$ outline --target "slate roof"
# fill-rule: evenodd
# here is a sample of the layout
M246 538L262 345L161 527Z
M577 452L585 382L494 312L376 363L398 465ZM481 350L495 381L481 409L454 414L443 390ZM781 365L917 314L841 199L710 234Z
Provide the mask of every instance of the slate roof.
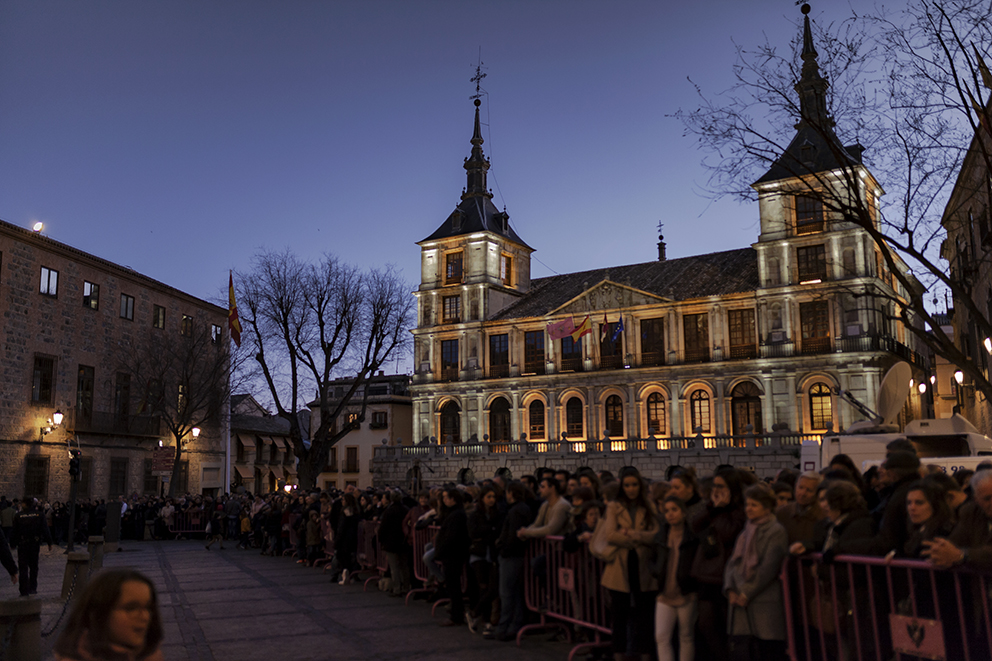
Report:
M508 216L499 211L488 196L476 195L467 198L461 201L456 208L434 233L421 241L422 242L469 234L484 231L489 231L504 237L522 246L530 248L516 233L508 222ZM460 225L456 230L456 214L461 214Z
M813 126L803 125L798 130L796 135L782 155L772 164L770 168L755 184L805 176L811 173L825 172L862 163L861 156L862 149L860 145L842 146L832 130L820 130Z
M256 433L260 435L271 435L288 436L290 432L290 428L289 421L277 416L267 416L267 417L247 415L231 415L231 431L235 433L242 433L247 432Z
M752 291L758 287L757 253L752 247L682 258L606 268L554 276L532 280L530 291L520 299L493 316L492 320L501 320L544 316L605 280L678 301Z

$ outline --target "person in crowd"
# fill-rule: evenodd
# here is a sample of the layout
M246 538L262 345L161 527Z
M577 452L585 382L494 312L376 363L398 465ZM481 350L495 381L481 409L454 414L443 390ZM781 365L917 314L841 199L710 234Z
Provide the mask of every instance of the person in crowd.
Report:
M738 537L725 570L724 590L729 604L728 631L730 635L752 638L756 646L759 660L784 661L786 634L782 587L779 577L783 560L788 552L788 538L785 529L777 520L774 513L777 505L775 494L767 484L760 483L749 486L744 493L747 525Z
M494 630L492 619L493 605L498 597L499 591L496 543L502 528L503 520L502 514L497 506L498 492L494 485L489 484L482 487L474 509L468 516L469 554L469 567L475 579L479 595L471 606L468 622L468 627L474 634L481 625L483 635L492 634Z
M358 501L353 493L346 492L342 498L342 506L339 520L335 535L335 547L336 575L338 583L343 585L348 583L351 572L355 569L357 560L358 528L361 518Z
M403 494L395 490L390 496L390 504L384 511L381 517L378 533L380 544L386 555L391 577L391 596L402 596L410 590L411 586L410 567L408 561L409 552L411 547L404 529L404 524L409 512L403 503Z
M684 502L678 496L670 495L664 499L660 512L662 521L655 539L656 552L653 573L660 588L656 603L655 620L655 632L658 661L674 661L675 657L672 642L673 633L677 627L679 639L679 661L692 661L695 657L695 626L697 611L697 598L694 580L691 576L691 567L698 545L698 539L694 536L686 522L688 511Z
M581 470L577 473L580 486L588 488L592 490L594 500L600 499L601 495L601 483L596 473L589 469Z
M573 529L563 538L563 551L570 553L574 553L578 551L581 545L589 542L604 512L604 505L598 501L590 500L583 503L573 520Z
M409 545L412 548L414 540L413 539L414 532L417 522L430 508L430 495L429 491L421 491L417 497L417 504L410 508L403 520L403 531Z
M565 497L570 500L571 500L575 492L580 486L579 482L578 477L574 475L570 475L566 486Z
M533 516L532 511L527 504L527 489L521 481L513 481L506 488L506 498L509 508L496 544L499 556L499 592L501 607L499 622L493 636L498 641L513 641L525 623L526 609L524 590L525 541L517 536L517 532L529 524Z
M893 549L897 550L905 548L909 535L910 528L906 506L906 497L911 485L920 479L920 462L916 454L898 450L888 454L882 466L890 481L890 485L887 497L883 496L883 500L875 511L880 514L880 518L876 518L878 535L858 541L851 550L858 554L883 556Z
M563 496L567 496L568 482L571 477L570 471L563 469L558 470L554 471L554 478L558 481L561 488L560 492Z
M866 489L862 474L858 469L854 462L849 455L841 453L831 457L829 464L829 468L841 467L847 470L851 475L853 481L863 494Z
M670 489L670 483L663 481L651 483L649 489L650 499L660 516L663 509L663 502L667 496Z
M925 478L938 486L944 491L945 497L953 522L957 521L960 508L968 501L968 496L964 489L955 478L943 472L937 472Z
M267 509L263 510L264 514L264 530L267 544L262 553L264 555L276 556L281 555L282 550L281 541L281 531L283 514L281 506L277 498L273 498Z
M26 596L37 593L38 565L40 546L42 542L46 543L50 553L53 543L50 532L44 515L40 510L37 499L22 500L22 510L14 516L12 531L12 544L17 547L19 571L19 588L21 596Z
M0 499L0 532L9 540L12 534L13 522L14 517L18 509L18 502L16 498L12 501L8 501L5 496Z
M10 549L8 542L2 531L0 531L0 564L9 574L13 585L17 585L19 572Z
M816 471L809 471L802 474L796 481L793 502L778 507L775 513L778 520L786 530L788 538L790 544L799 541L813 539L816 525L825 518L825 514L820 507L817 500L817 489L823 479Z
M567 533L570 523L570 503L563 498L560 483L552 476L543 477L539 485L539 495L544 502L540 506L535 521L529 526L520 530L516 533L521 539L538 538Z
M794 498L794 485L784 482L773 482L771 487L776 497L777 503L777 508L783 507L793 502Z
M650 500L643 480L636 468L626 467L620 472L619 489L615 498L608 504L603 524L607 532L609 544L616 549L612 559L604 568L601 583L610 592L613 618L612 647L615 659L622 660L631 652L643 659L650 658L654 637L652 614L659 584L651 572L650 557L653 551L654 539L659 527L656 510Z
M826 524L817 527L812 538L791 543L789 550L793 555L801 555L808 552L821 551L827 559L835 555L855 553L859 544L873 536L873 520L867 510L863 496L852 482L840 480L821 484L816 493L821 494L820 507L826 511Z
M798 470L790 468L782 468L776 474L773 483L781 482L790 485L794 492L795 485L800 475Z
M958 565L963 565L980 571L992 571L992 470L975 471L970 482L974 500L961 507L959 519L954 529L947 538L938 537L932 540L923 542L924 550L922 554L934 565L940 568L947 568Z
M434 540L435 560L441 563L445 580L445 590L450 601L451 610L449 618L441 622L441 626L457 626L465 624L464 598L461 585L462 577L469 555L469 544L467 515L461 493L456 487L448 487L441 493L444 513L440 528Z
M690 522L706 508L706 504L701 496L695 470L691 468L683 468L673 473L669 480L670 486L670 495L676 496L686 504L687 520Z
M728 657L727 618L729 604L723 590L725 569L736 539L745 526L745 515L741 483L736 469L722 469L712 477L709 498L704 509L691 522L691 531L699 538L699 545L692 565L691 574L698 584L697 651L702 647L702 658L713 659L723 659Z
M322 540L321 536L320 515L316 510L307 510L306 543L307 553L305 566L312 566L321 557Z
M909 537L903 549L895 549L898 555L920 560L925 549L923 542L932 540L938 537L945 538L952 532L954 525L953 517L943 488L931 477L912 483L907 493L906 502L908 518L911 526Z
M209 551L211 546L218 541L220 550L224 549L223 544L227 518L223 504L219 503L212 508L209 521L210 531L208 535L209 540L204 548Z
M160 647L164 633L155 585L144 575L132 569L104 570L91 579L76 600L65 627L54 647L56 661L161 661L163 657Z

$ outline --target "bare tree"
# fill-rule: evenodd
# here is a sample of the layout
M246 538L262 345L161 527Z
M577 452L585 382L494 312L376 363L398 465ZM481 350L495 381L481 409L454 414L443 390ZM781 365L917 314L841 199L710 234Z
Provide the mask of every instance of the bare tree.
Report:
M699 89L700 107L675 113L708 156L703 163L711 171L708 194L755 201L762 175L795 178L798 193L817 201L831 217L862 227L872 238L882 258L878 276L891 286L861 286L850 295L885 300L910 331L934 353L961 367L986 398L992 398L992 382L974 358L975 342L958 345L941 328L933 303L936 294L950 292L957 310L971 318L977 338L992 337L991 309L976 303L975 274L988 258L971 249L964 262L945 267L942 256L960 262L962 251L948 251L947 234L956 232L962 209L985 199L983 223L988 224L989 177L970 182L958 176L964 162L987 172L992 162L988 129L992 123L986 88L992 84L985 65L992 42L992 5L986 0L912 0L897 12L879 8L818 30L805 15L802 33L785 56L768 42L754 50L739 48L733 87L711 97ZM864 191L885 187L886 197L882 200ZM796 128L805 138L798 145Z
M201 317L184 317L178 329L145 329L147 336L140 341L125 341L121 343L118 358L118 370L129 375L131 386L139 399L139 414L157 416L176 441L175 455L169 489L170 496L176 496L183 453L193 437L193 429L212 425L218 426L225 415L230 392L231 355L222 330Z
M364 420L369 389L363 386L386 363L409 350L413 303L409 288L392 268L360 270L326 254L318 263L307 263L288 251L282 253L262 252L255 256L251 271L235 274L239 312L244 329L243 342L253 352L278 415L289 422L293 451L299 459L299 485L310 489L326 466L330 448ZM310 447L305 447L297 413L306 403L303 397L315 391L320 423L310 430ZM353 377L350 388L343 397L332 397L327 386L334 378ZM344 421L344 413L357 410L357 417L350 422Z

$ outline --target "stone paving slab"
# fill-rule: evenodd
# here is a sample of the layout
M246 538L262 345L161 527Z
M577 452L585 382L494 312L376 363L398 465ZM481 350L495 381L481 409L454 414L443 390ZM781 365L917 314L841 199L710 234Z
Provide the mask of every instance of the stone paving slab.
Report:
M560 642L550 642L547 632L527 636L522 646L483 639L464 628L439 628L442 609L434 619L427 603L413 600L409 606L376 590L372 583L366 593L361 582L341 587L329 579L331 574L297 565L292 559L263 557L257 551L232 548L204 550L202 541L123 542L122 551L106 555L104 567L134 567L149 576L158 587L165 633L163 652L166 661L311 661L478 661L509 658L521 661L565 661L571 646ZM50 629L61 611L60 591L66 561L62 550L55 546L52 553L42 550L39 579L43 629ZM42 641L43 659L49 659L60 629ZM15 598L17 588L0 582L0 599Z

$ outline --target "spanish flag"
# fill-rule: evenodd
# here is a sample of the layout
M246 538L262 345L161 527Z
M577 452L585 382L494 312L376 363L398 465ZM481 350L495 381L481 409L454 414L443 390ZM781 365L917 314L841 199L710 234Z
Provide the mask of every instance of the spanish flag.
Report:
M233 284L233 272L229 272L229 304L228 323L231 338L239 349L240 348L241 338L241 325L239 320L235 296L235 292Z
M575 326L575 330L571 334L574 342L578 342L581 337L592 332L590 316L587 315L580 325Z

